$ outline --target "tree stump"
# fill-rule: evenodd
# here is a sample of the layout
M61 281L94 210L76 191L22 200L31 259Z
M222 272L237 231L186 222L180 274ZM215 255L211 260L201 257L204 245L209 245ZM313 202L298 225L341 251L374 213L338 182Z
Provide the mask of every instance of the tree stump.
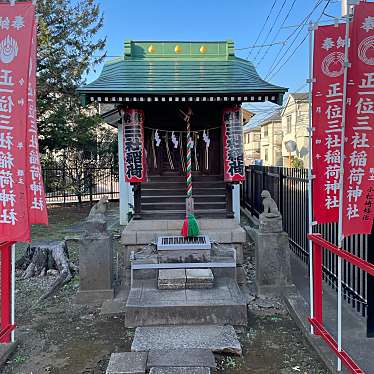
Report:
M29 245L24 255L20 259L16 261L16 269L23 270L22 279L26 279L37 276L44 276L53 271L58 273L58 277L52 285L41 297L38 301L41 301L55 294L62 286L70 281L78 270L78 267L73 264L69 259L69 255L68 248L65 241L38 241Z

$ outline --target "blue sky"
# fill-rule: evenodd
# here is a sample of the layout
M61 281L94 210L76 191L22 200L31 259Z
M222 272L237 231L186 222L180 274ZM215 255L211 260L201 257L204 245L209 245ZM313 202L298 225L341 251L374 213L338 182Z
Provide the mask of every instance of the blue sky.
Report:
M333 0L276 0L132 0L97 0L104 14L104 27L100 34L107 37L107 56L119 56L123 54L123 44L125 39L142 40L159 40L208 41L232 39L235 43L236 55L243 58L249 57L255 64L260 76L274 84L286 87L291 91L307 91L305 84L308 73L308 39L298 47L307 34L308 25L297 27L304 21L317 21L326 5L325 13L331 16L340 17L340 1ZM260 118L267 115L269 109L259 104L250 105L251 110L258 109L261 114L255 117ZM96 78L101 70L102 66L98 66L86 76L88 83ZM268 47L239 50L254 45L263 45L283 42L288 39L286 45L276 44ZM321 20L325 24L334 20L323 14Z

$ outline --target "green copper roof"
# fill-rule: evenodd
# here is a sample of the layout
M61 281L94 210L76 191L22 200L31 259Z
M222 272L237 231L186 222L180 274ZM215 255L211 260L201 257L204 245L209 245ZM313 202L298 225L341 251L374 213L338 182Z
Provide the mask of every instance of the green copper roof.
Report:
M288 89L273 85L261 79L251 62L235 57L234 52L234 43L230 41L220 42L163 42L145 41L141 42L125 41L124 56L106 63L98 79L78 89L78 93L84 97L84 102L88 102L88 96L104 94L112 95L142 95L211 94L215 95L224 94L243 94L247 95L256 94L276 95L278 102Z

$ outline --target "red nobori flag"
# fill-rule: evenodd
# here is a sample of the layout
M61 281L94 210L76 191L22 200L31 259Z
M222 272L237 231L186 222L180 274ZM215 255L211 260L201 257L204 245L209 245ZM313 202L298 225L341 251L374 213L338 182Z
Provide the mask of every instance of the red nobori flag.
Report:
M30 233L26 186L26 132L28 80L28 62L30 58L31 40L34 21L35 7L30 3L16 3L16 5L0 4L0 241L30 241Z
M144 111L140 109L126 109L123 113L123 138L124 156L125 178L125 182L135 183L144 182L146 178L146 166L144 146Z
M37 25L35 21L33 29L33 36L31 46L31 51L29 71L28 99L27 124L27 172L26 176L28 203L29 205L29 218L30 224L48 224L48 215L46 206L44 186L40 161L40 157L38 141L38 132L36 118L36 58L37 36Z
M312 135L313 145L312 161L314 178L313 183L313 207L314 221L321 223L335 222L338 220L340 163L341 130L342 120L343 92L344 55L345 41L345 24L320 26L315 30L314 36L313 74L314 80L312 94L312 118L314 130Z
M243 130L242 113L240 108L230 108L223 111L222 125L223 143L223 148L224 180L227 182L240 182L245 180L243 154Z
M347 95L347 117L345 139L345 151L343 189L343 228L342 232L344 236L361 233L370 234L374 215L374 81L374 3L361 3L355 7L354 19L350 27L350 39L349 58L351 66L348 70Z

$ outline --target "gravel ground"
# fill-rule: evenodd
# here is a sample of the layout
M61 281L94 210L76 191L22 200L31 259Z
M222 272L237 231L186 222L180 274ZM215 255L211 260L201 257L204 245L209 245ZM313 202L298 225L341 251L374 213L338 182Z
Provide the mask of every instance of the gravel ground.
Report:
M79 286L78 275L55 296L40 305L36 305L36 301L55 278L51 276L21 280L18 273L16 285L17 329L15 333L20 346L0 373L6 374L104 374L111 353L117 351L129 351L134 333L134 329L125 329L123 318L100 316L98 307L76 305L72 302ZM249 320L248 327L237 332L243 347L243 357L238 357L217 355L218 372L242 374L246 373L283 374L289 373L328 374L327 370L317 357L315 353L305 340L279 299L258 298L248 292L249 306L248 310ZM89 206L83 208L71 207L66 208L58 207L49 210L50 222L49 227L33 227L33 240L48 239L64 239L67 227L75 226L88 214ZM254 264L254 248L249 242L245 249L247 281L249 290L253 285L255 271ZM77 264L78 256L76 244L72 243L69 247L72 260ZM24 246L18 246L17 256L22 254ZM114 248L119 249L118 239Z

